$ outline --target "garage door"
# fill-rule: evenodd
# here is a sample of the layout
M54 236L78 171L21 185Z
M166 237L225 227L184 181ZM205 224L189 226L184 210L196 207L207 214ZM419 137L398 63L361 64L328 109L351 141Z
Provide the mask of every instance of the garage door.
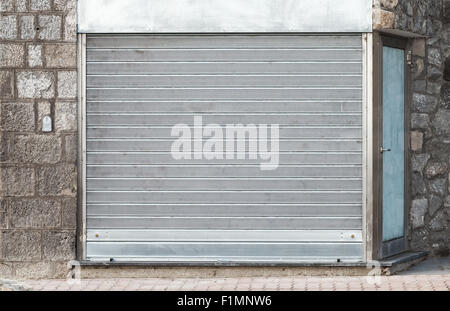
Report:
M87 35L87 155L86 166L87 256L89 260L163 261L320 262L340 261L354 262L362 259L362 36L272 36L252 35L230 36L196 35L170 36L138 35ZM177 159L171 152L176 137L172 136L173 126L183 124L195 131L194 118L202 121L203 126L210 124L225 128L229 123L237 126L262 125L279 126L279 162L276 169L262 170L260 159L250 159L249 149L244 149L244 157L207 160L197 157Z

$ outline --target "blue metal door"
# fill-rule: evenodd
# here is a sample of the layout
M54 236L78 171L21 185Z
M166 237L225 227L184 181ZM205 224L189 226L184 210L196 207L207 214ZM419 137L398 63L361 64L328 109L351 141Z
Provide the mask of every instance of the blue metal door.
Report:
M384 44L382 50L383 71L382 124L382 146L380 151L382 154L382 243L382 257L390 256L405 250L405 154L405 88L406 84L405 73L405 49L394 45L388 45Z

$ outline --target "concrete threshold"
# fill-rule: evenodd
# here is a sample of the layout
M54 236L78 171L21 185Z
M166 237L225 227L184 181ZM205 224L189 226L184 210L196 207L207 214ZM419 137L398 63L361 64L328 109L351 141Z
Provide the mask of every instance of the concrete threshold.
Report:
M208 278L215 277L222 278L245 277L283 277L316 276L330 277L339 276L366 276L370 274L392 275L404 270L425 259L428 254L423 252L407 252L379 262L365 263L366 262L346 263L341 262L331 263L278 263L218 262L214 263L208 262L109 262L82 261L72 267L72 274L83 279L110 278Z

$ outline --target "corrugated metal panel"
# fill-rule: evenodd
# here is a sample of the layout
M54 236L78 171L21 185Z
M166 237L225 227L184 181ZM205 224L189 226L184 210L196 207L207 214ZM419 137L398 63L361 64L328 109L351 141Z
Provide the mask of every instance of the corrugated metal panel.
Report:
M87 256L91 259L114 258L118 260L250 260L299 261L362 260L362 36L151 36L87 35ZM170 152L172 143L171 128L178 123L193 124L193 115L203 115L203 124L280 124L280 165L275 171L261 171L259 160L174 160Z

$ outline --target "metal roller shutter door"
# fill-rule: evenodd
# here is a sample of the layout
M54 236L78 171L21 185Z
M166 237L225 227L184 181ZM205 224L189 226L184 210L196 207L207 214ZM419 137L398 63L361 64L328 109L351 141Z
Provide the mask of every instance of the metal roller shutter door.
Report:
M222 36L208 35L87 35L87 130L86 184L87 244L87 258L92 260L195 261L297 262L361 261L363 252L362 228L362 39L360 35L349 36L237 35ZM280 124L280 164L277 170L261 171L256 160L173 160L170 153L172 126L178 123L193 124L193 115L202 115L204 124Z

